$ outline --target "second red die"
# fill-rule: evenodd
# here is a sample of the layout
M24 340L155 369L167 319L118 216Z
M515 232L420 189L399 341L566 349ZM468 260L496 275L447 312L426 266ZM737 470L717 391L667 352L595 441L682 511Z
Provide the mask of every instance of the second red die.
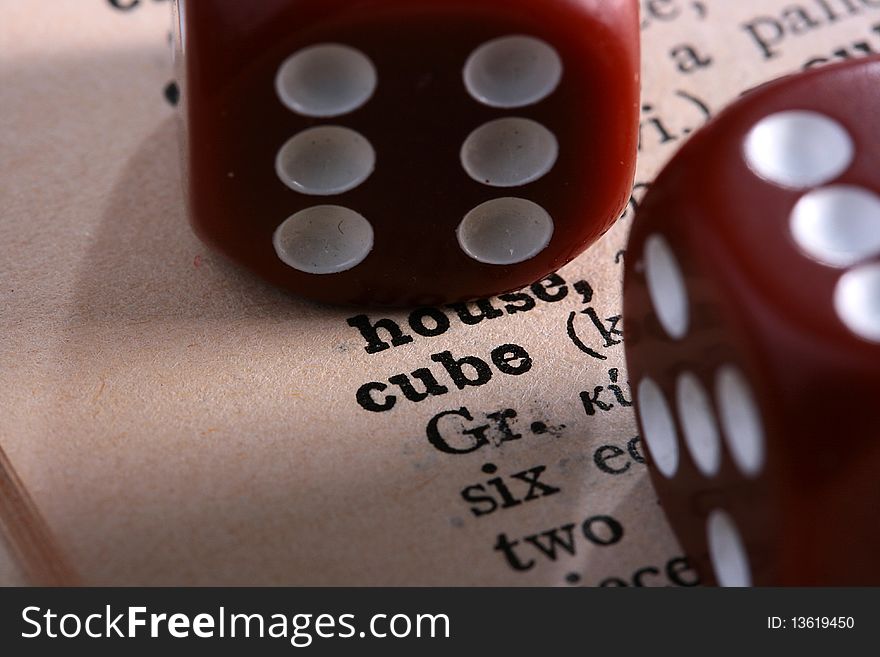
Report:
M880 523L877 516L880 505L880 409L880 111L880 60L875 58L822 69L773 83L748 94L689 142L657 179L638 212L628 249L624 291L627 358L640 424L652 460L652 476L662 504L685 549L707 581L728 585L880 584Z

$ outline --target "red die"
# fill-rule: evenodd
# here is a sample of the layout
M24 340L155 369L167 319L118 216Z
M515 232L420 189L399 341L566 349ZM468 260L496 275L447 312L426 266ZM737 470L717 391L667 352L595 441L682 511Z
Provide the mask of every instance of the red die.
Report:
M684 548L708 582L732 585L880 584L880 189L880 59L857 61L780 80L748 94L689 142L657 179L638 213L629 245L624 287L627 357L641 427L653 464L651 473L662 504Z
M276 284L308 297L333 302L403 305L432 304L488 296L530 284L574 258L613 224L628 198L634 172L638 116L638 2L632 0L265 0L255 4L231 0L179 0L177 24L190 216L198 233L223 253Z

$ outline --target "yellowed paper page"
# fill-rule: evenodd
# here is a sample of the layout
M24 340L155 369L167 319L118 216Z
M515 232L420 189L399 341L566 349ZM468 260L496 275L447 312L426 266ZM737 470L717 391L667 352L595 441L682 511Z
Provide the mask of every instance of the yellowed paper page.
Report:
M6 587L13 586L23 586L27 584L27 581L21 572L17 563L9 552L4 547L0 552L0 586Z

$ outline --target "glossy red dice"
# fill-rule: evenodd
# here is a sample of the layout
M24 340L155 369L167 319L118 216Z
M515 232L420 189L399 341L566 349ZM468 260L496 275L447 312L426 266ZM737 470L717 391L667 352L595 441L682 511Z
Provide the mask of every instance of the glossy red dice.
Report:
M880 228L880 59L856 61L784 79L750 92L689 142L656 180L636 218L627 253L624 294L627 359L641 427L652 461L652 476L662 504L684 548L708 582L730 585L880 585Z
M223 253L272 282L303 296L330 302L399 305L434 304L487 296L528 285L574 258L612 226L628 198L634 172L639 94L638 2L632 0L263 0L257 4L230 0L178 0L178 57L182 91L187 195L192 223L198 233Z

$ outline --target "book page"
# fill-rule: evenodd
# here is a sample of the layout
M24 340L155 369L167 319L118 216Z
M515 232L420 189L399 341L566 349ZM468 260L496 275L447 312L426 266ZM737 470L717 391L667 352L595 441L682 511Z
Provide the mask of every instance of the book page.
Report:
M627 236L634 210L651 180L689 135L744 91L776 77L833 61L880 51L880 4L866 0L643 0L643 111L640 159L632 203L620 221L598 244L556 274L516 294L463 306L401 311L329 307L298 299L265 284L211 252L191 232L184 212L169 38L171 2L156 0L55 0L50 3L0 0L0 217L0 464L15 493L5 492L1 524L33 582L96 584L485 585L692 585L698 582L676 543L649 482L624 362L620 285ZM425 368L449 391L413 402L401 387ZM467 369L470 383L456 379L456 368ZM497 366L514 358L518 368Z
M24 586L28 584L28 580L25 576L20 567L18 561L5 542L0 544L0 586L4 587L17 586Z

